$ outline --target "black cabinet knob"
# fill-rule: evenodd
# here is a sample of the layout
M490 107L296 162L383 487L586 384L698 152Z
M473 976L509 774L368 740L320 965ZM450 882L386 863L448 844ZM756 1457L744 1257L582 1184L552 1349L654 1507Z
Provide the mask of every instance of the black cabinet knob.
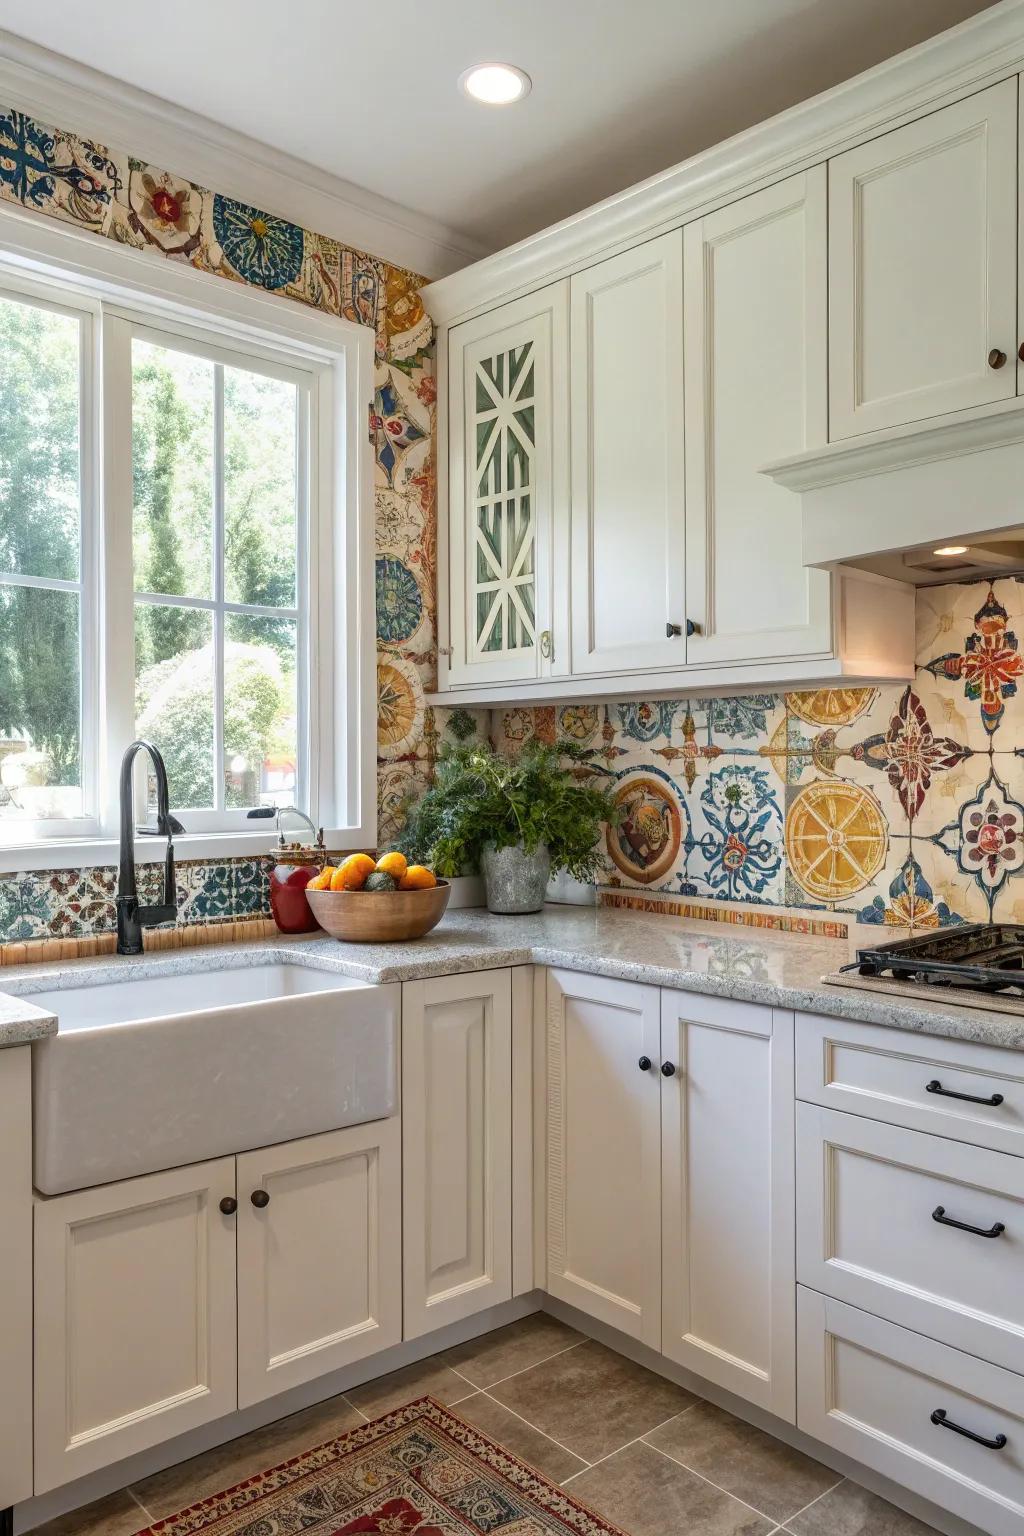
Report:
M678 624L667 622L665 627L666 637L670 639L682 635L682 627Z
M253 1206L258 1209L264 1209L270 1204L270 1194L264 1189L260 1188L253 1191L250 1198Z
M1007 354L999 348L992 348L988 355L988 363L991 368L997 370L1003 367L1007 360Z
M232 1196L224 1196L219 1203L219 1208L222 1213L227 1216L233 1215L237 1210L237 1199Z
M667 1061L662 1064L661 1069L662 1075L668 1078L676 1074L676 1066L671 1061Z
M639 1068L642 1072L646 1072L650 1070L652 1066L652 1062L650 1056L642 1055L639 1059L638 1064Z
M687 619L686 624L686 636L691 637L701 634L701 625L691 619Z

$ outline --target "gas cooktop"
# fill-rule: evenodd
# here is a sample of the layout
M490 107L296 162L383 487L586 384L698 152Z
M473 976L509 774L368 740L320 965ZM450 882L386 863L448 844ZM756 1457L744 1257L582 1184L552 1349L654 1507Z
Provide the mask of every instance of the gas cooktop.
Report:
M1009 924L977 924L951 927L857 951L857 960L843 969L867 977L889 978L913 983L991 992L1002 992L1024 996L1024 926Z

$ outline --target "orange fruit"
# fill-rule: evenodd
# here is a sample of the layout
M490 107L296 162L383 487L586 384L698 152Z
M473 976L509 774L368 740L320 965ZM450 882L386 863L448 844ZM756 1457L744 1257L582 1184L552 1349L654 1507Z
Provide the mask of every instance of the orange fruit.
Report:
M391 875L397 884L401 882L407 873L407 861L404 855L396 850L387 853L377 860L376 871Z
M436 878L432 872L423 865L410 865L399 883L399 890L418 890L434 888L437 884Z
M322 890L329 889L333 872L330 867L326 867L320 871L308 882L307 889Z
M358 853L349 856L332 874L330 886L331 891L345 890L354 891L362 889L368 877L374 870L374 860L366 853Z

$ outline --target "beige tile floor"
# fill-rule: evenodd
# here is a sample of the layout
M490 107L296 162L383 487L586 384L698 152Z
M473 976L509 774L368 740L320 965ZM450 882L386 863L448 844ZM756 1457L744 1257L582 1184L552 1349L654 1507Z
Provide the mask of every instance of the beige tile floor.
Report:
M369 1383L141 1481L86 1508L36 1529L40 1536L130 1536L151 1523L414 1398L429 1393L633 1536L935 1536L930 1528L815 1461L544 1314L535 1315Z

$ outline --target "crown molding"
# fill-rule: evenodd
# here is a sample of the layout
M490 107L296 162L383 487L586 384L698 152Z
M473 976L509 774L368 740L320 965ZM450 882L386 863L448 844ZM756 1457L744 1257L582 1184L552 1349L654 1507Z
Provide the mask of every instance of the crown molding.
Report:
M0 100L49 124L92 138L215 190L252 204L388 262L425 274L445 275L480 257L486 248L441 223L202 116L0 29Z
M432 318L443 325L517 296L673 227L764 185L818 163L835 154L1014 73L1024 65L1024 0L1004 0L965 22L747 130L424 289L424 298Z

